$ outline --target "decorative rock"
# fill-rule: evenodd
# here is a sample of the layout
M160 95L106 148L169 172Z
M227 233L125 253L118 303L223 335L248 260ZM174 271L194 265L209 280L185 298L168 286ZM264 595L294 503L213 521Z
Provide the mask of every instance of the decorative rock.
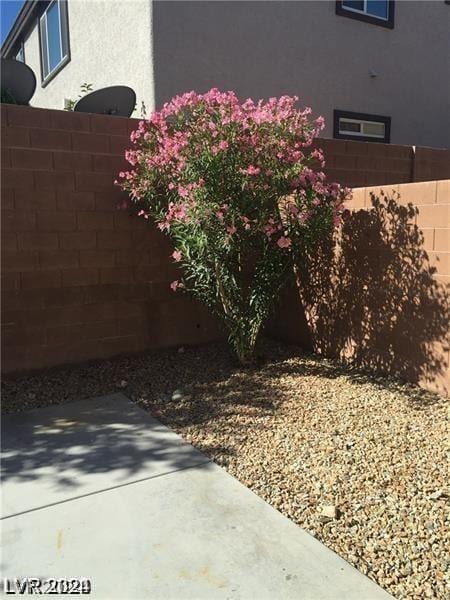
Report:
M326 523L338 518L338 512L336 506L332 505L324 505L320 510L319 519L322 523Z
M445 497L446 495L444 491L442 490L436 490L436 491L429 495L428 498L432 500L438 500L442 497Z
M178 349L178 353L180 353L181 354L185 352L185 348L183 347L179 347Z
M125 380L121 380L117 385L118 388L122 388L123 389L127 387L128 386L128 382Z
M173 402L174 401L180 401L184 399L185 397L184 391L180 389L176 389L173 393L171 398Z

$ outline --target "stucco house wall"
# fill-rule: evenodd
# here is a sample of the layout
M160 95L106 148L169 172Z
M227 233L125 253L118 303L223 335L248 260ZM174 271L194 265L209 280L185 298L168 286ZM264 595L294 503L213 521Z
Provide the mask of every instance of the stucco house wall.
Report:
M325 137L332 137L333 110L337 109L388 116L392 117L391 142L397 144L413 144L438 147L450 147L450 130L442 125L448 120L450 89L446 81L449 72L448 25L450 6L441 1L402 1L395 2L395 25L391 29L336 15L335 1L286 2L282 1L262 2L191 1L155 2L153 9L155 97L157 107L176 93L192 89L204 91L214 86L224 89L233 89L242 97L267 97L288 94L298 95L302 104L311 106L315 113L324 115L327 123ZM379 75L374 78L369 76L370 69Z
M128 85L135 90L137 98L136 116L140 116L141 102L145 103L148 111L153 109L154 103L152 66L151 22L152 4L149 0L124 0L120 2L108 0L69 0L68 5L69 32L71 60L44 88L41 84L41 77L38 28L37 23L30 31L24 45L25 61L34 71L38 80L36 91L30 103L35 107L64 109L64 98L76 99L80 92L80 86L84 83L91 83L94 89L115 85Z
M38 24L30 28L25 43L25 59L38 75L38 86L31 105L47 108L64 108L64 98L77 98L82 82L92 83L95 89L116 84L130 85L137 93L137 109L133 116L140 116L143 101L148 113L178 93L194 89L201 92L215 86L236 91L240 97L266 97L293 94L300 96L300 104L312 106L315 115L324 115L327 125L323 136L333 137L333 109L392 117L390 143L450 148L450 129L446 127L450 90L447 82L450 63L448 48L448 22L450 6L442 0L396 0L395 5L395 21L392 29L337 15L334 0L298 1L234 1L212 0L203 1L107 0L68 0L71 61L43 88L40 79Z

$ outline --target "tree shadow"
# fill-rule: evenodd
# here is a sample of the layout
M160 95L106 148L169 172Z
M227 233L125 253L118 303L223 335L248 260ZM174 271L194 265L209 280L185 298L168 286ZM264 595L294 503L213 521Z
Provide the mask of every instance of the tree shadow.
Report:
M43 497L78 497L99 488L115 487L157 475L160 471L171 472L202 462L207 458L164 427L165 423L179 432L220 418L231 419L242 411L257 417L276 411L275 394L270 382L263 381L257 370L250 374L238 367L234 358L224 344L215 343L200 347L187 348L181 356L174 348L145 353L140 356L126 356L84 365L50 369L38 374L6 379L3 384L9 414L2 419L2 476L4 484L33 484L40 481L44 487ZM33 398L33 405L41 409L28 411L29 406L19 404L29 389L42 390L42 398ZM204 441L198 446L212 456L230 454L230 449L215 447ZM116 395L117 382L133 373L123 394ZM205 362L215 355L219 358L219 365L205 369ZM182 400L171 400L171 394L177 387L183 390ZM250 425L247 421L242 427L242 436ZM96 400L78 400L97 396ZM97 398L109 391L112 395ZM18 408L26 411L14 413ZM234 429L241 429L236 423Z
M411 204L403 205L398 202L398 196L394 192L391 196L371 194L371 210L346 211L343 225L339 234L323 243L307 268L298 269L298 284L310 331L314 351L324 356L339 358L352 365L378 373L384 373L415 383L434 382L445 373L449 345L449 296L445 287L435 278L436 268L430 265L429 258L424 248L424 235L414 222L418 209Z
M11 415L2 419L2 474L3 496L7 511L21 511L123 485L204 463L208 460L190 445L183 443L181 439L143 411L120 393L95 399L63 404L44 409ZM34 487L38 481L42 483L38 489Z

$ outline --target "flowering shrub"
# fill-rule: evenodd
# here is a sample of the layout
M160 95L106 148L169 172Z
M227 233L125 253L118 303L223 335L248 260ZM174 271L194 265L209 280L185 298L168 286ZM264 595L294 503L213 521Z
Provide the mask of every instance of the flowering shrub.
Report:
M257 102L250 99L241 104L233 92L222 93L213 89L202 95L191 92L175 98L138 127L130 136L134 147L125 154L132 169L119 175L120 185L130 193L131 203L141 217L155 220L159 228L172 237L175 247L172 257L182 268L184 277L170 285L173 290L185 290L205 303L225 323L231 344L243 365L253 362L259 333L296 261L306 261L319 239L340 223L346 191L336 183L326 184L323 172L314 170L316 165L325 165L321 150L310 151L310 145L323 127L323 119L310 120L310 108L300 111L294 106L298 98L285 96Z

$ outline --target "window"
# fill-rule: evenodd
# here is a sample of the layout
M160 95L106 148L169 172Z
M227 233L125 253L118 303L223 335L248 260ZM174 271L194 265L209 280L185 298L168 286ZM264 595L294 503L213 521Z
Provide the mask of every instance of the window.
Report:
M394 28L394 4L393 0L341 0L336 2L336 14L347 17L367 22L389 28Z
M339 139L355 139L365 141L369 141L390 143L390 129L391 121L390 117L344 111L338 110L334 110L334 137Z
M53 0L46 9L40 19L40 46L42 78L42 84L46 85L50 79L54 77L70 60L68 28L67 5L67 0Z
M25 62L24 49L24 48L23 44L21 44L19 49L15 56L15 60L22 62Z

